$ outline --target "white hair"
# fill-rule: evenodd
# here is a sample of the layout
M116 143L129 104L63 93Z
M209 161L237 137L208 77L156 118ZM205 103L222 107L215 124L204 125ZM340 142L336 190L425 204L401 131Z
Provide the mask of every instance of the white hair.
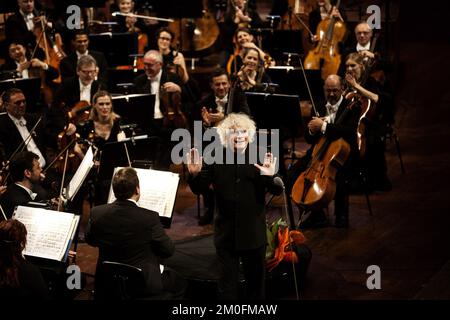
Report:
M150 50L145 53L144 58L148 58L150 57L161 63L163 62L163 60L162 56L160 52L156 50Z
M255 137L256 130L256 126L254 121L247 115L242 113L230 113L218 126L217 128L220 139L223 146L228 147L228 143L230 131L230 129L238 128L247 130L249 134L249 143L253 142Z

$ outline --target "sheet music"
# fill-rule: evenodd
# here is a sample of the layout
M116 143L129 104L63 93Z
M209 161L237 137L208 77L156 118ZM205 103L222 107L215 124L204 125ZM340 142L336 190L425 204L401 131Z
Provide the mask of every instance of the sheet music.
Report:
M64 258L73 236L79 221L79 217L71 213L61 212L37 208L22 206L18 206L14 213L13 218L22 222L27 227L27 244L24 253L26 255L60 261Z
M158 212L159 216L170 218L172 214L174 204L178 187L179 179L179 175L171 172L161 171L149 169L143 169L135 168L139 179L141 196L138 203L141 207ZM115 199L111 186L108 200L108 204L116 200ZM120 168L115 168L114 175Z
M83 160L74 175L69 183L67 190L67 198L72 201L73 199L83 183L94 163L94 155L91 147L90 146L83 159Z

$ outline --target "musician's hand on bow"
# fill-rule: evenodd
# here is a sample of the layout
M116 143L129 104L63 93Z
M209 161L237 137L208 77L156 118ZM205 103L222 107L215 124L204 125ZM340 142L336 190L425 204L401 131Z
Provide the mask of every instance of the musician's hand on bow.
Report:
M248 42L246 42L243 44L242 45L243 48L250 48L255 49L259 51L260 50L256 45L256 44L250 41Z
M333 7L331 14L331 17L337 18L342 21L344 21L339 11L336 7Z
M263 165L255 164L254 165L260 170L260 174L263 175L268 176L272 176L275 174L276 170L277 157L274 157L272 153L269 152L265 154L264 161Z
M186 158L187 168L190 174L194 176L195 176L201 171L202 167L202 165L203 157L200 157L198 150L196 148L192 148L189 153L186 154Z
M35 67L39 68L44 69L48 68L48 65L42 61L36 58L32 58L30 62L31 62L31 66L34 67Z
M372 59L373 59L375 58L375 54L372 52L368 50L365 50L358 52L365 57Z
M19 63L17 70L17 71L21 73L23 71L27 69L31 66L31 62L30 61L26 61L26 62Z
M66 135L69 136L73 135L76 131L77 130L76 126L72 123L69 123L67 126L66 131Z
M167 82L162 85L164 91L167 92L181 92L181 90L180 86L173 82Z
M1 195L6 191L7 187L6 184L4 187L3 182L3 178L4 177L0 176L0 195Z
M319 133L323 125L324 121L322 118L314 117L313 117L311 121L308 124L308 128L312 134Z

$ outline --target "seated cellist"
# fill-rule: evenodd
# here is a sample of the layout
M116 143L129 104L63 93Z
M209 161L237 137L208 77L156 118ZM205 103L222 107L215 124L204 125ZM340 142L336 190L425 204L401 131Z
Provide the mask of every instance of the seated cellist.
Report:
M289 175L293 180L289 180L289 189L297 178L307 167L312 158L312 153L315 145L322 136L325 136L330 142L342 138L350 144L351 152L345 164L337 171L336 178L335 208L334 213L336 217L335 226L339 228L347 228L349 221L348 188L347 181L349 169L354 161L357 161L356 130L360 111L356 108L348 109L349 102L343 96L344 89L342 81L340 77L336 75L329 75L325 81L324 90L326 101L318 104L317 108L318 116L313 116L312 120L308 123L305 135L306 141L311 144L311 147ZM315 227L322 227L328 224L326 216L323 210L313 210L307 219L300 226L300 228Z

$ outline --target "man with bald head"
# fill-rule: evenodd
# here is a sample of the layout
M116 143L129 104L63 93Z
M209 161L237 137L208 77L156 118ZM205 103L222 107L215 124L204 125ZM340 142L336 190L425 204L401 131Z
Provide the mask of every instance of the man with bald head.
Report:
M312 157L312 152L316 143L324 136L331 142L341 138L350 144L351 152L344 166L339 169L336 176L335 213L336 218L335 222L335 226L341 228L348 228L348 216L349 212L348 201L348 177L350 173L350 169L355 163L358 156L356 142L356 133L360 110L356 107L348 109L349 101L344 98L343 94L344 90L342 80L338 75L329 75L325 81L324 88L324 93L326 101L317 105L318 116L313 113L313 119L308 123L305 134L306 141L311 144L311 148L307 152L305 156L301 159L301 164L293 175L295 178L305 170ZM300 225L301 228L314 227L318 227L327 225L327 219L323 210L313 211L305 223Z

